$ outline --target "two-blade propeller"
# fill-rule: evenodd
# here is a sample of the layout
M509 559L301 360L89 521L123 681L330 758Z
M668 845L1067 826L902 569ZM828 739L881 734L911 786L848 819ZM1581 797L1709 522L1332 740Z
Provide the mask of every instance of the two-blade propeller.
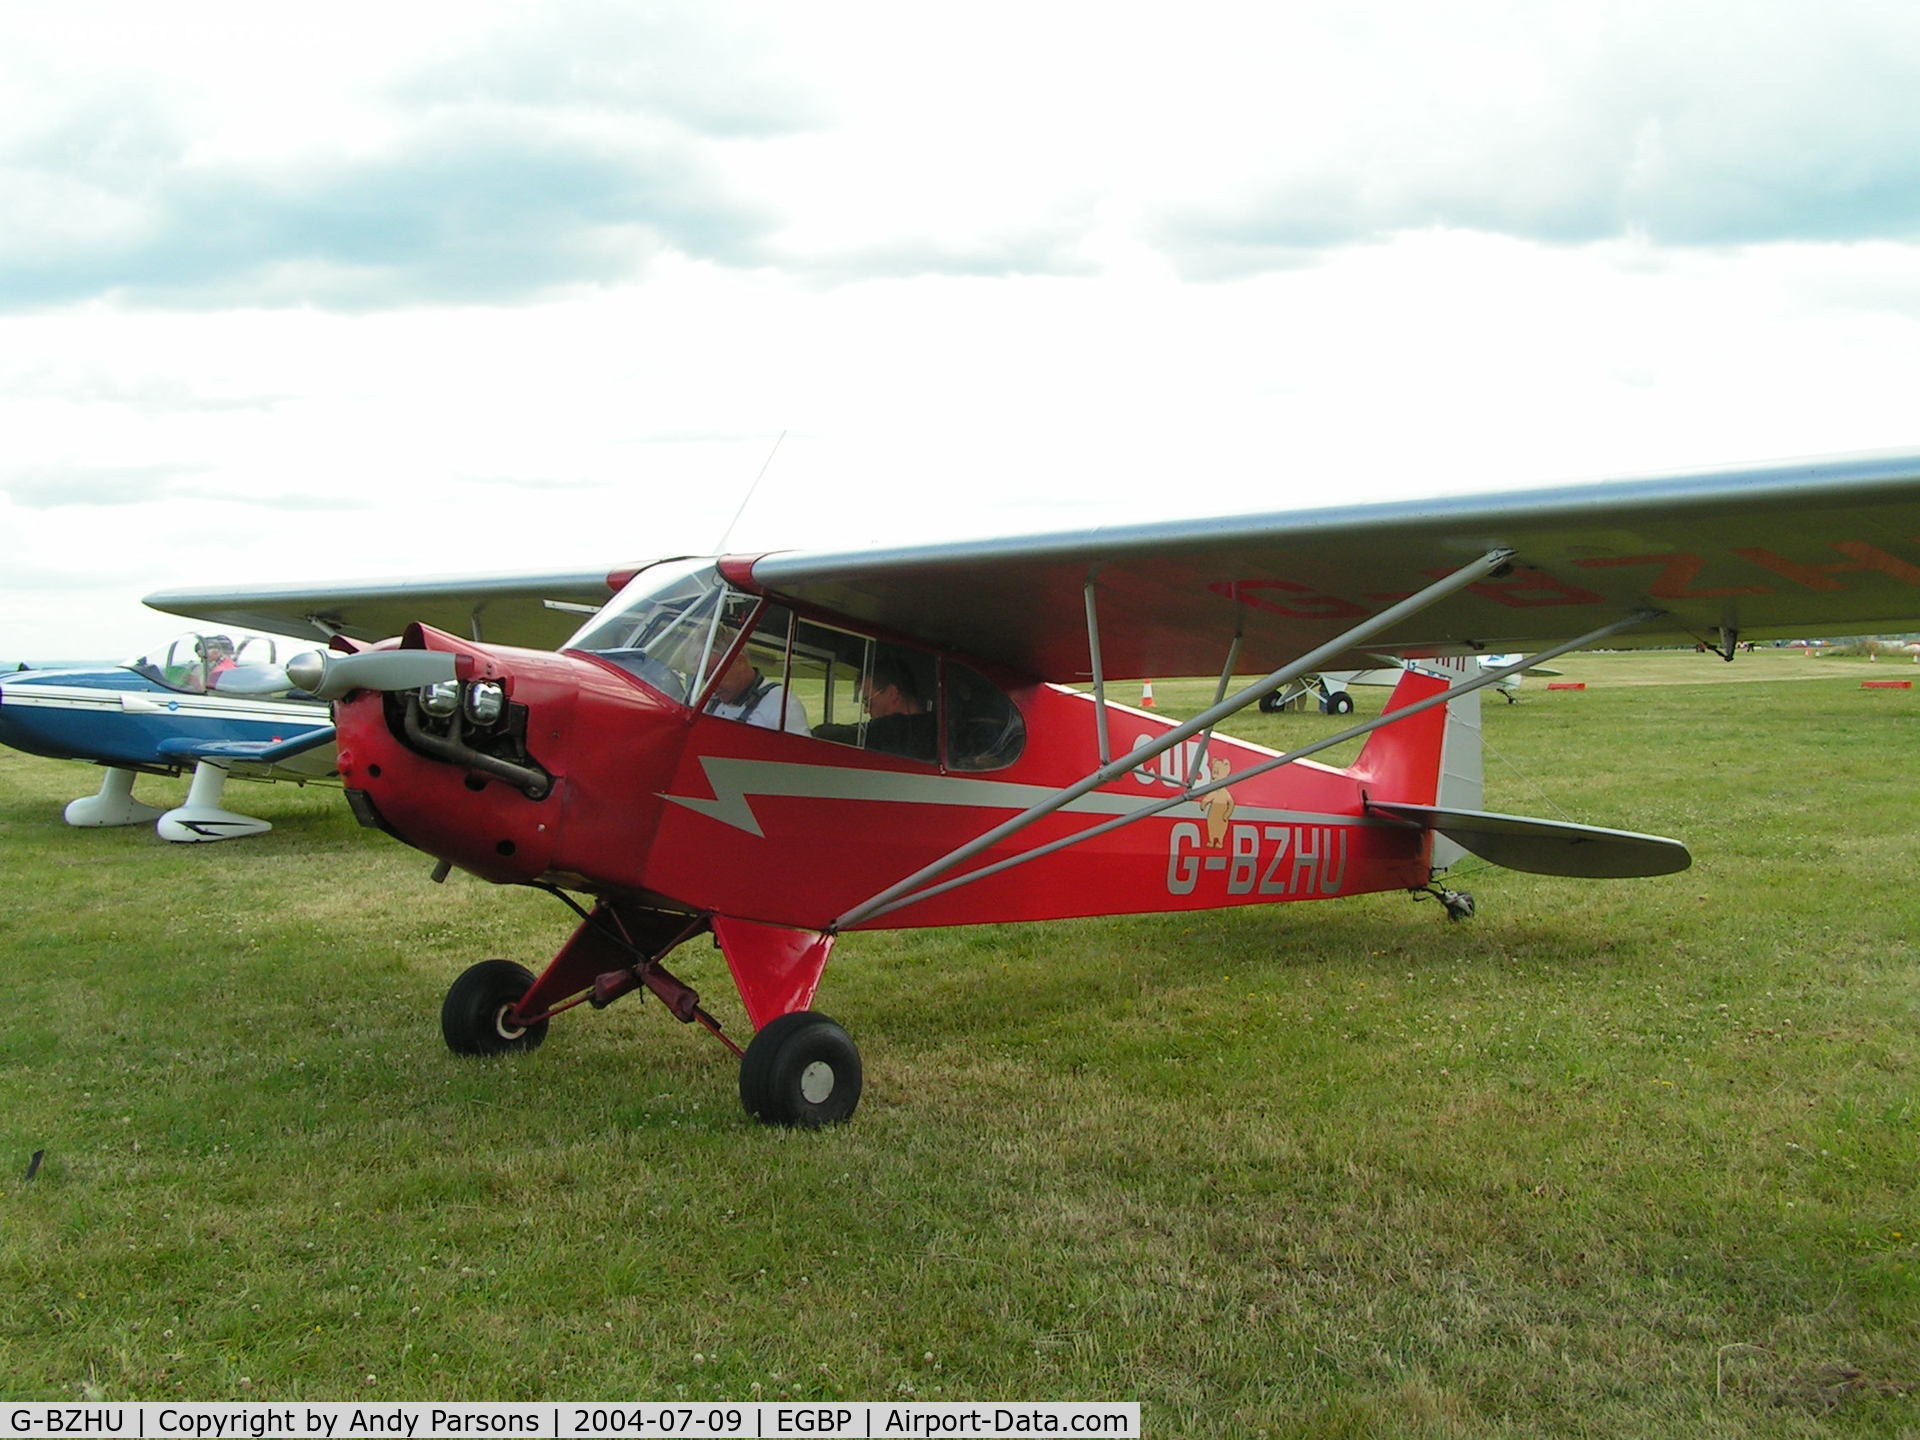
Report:
M418 649L372 650L349 654L332 654L316 650L292 657L285 666L288 679L297 687L326 700L338 700L356 690L397 691L412 689L456 678L455 656L447 652Z

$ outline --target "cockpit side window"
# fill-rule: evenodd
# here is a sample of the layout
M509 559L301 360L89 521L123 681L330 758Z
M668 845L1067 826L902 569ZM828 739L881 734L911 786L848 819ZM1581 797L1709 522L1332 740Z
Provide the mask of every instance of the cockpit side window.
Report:
M742 640L741 632L749 617L728 615L723 621L700 702L703 712L761 727L801 734L809 733L806 701L794 692L789 662L793 616L785 607L768 604L751 613L751 628Z
M1014 762L1023 747L1024 729L1016 708L999 689L970 668L924 651L810 621L799 621L795 628L793 672L796 687L819 720L811 732L815 738L930 764L939 763L944 749L949 769L994 770Z
M814 737L932 764L939 759L938 672L934 657L913 649L813 623L801 623L795 653L822 657L821 722L812 730Z
M966 665L947 659L942 666L948 764L954 770L985 771L1002 768L1016 762L1024 748L1025 732L1021 713L1002 689Z
M970 667L925 651L795 615L787 608L728 586L713 562L682 560L648 566L564 648L596 654L681 704L698 705L708 714L935 765L963 771L987 771L1013 764L1024 748L1024 726L1018 709L999 687Z
M867 669L866 638L812 622L800 621L794 626L790 673L793 690L815 722L811 732L857 724L860 718L860 686Z

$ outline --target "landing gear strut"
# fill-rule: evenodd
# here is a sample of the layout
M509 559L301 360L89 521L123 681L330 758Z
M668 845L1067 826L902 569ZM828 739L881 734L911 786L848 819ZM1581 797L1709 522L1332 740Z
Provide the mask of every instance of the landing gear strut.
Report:
M204 758L196 765L185 803L160 817L155 828L162 839L186 843L215 841L259 834L271 829L271 822L224 809L220 803L228 774L226 765Z
M541 1044L552 1017L581 1005L603 1008L632 990L650 990L679 1021L699 1024L741 1059L739 1094L748 1113L764 1123L811 1129L849 1120L861 1096L862 1069L858 1050L844 1028L807 1007L832 943L831 937L708 915L688 915L603 899L590 913L560 894L581 917L581 924L540 977L508 960L484 960L461 975L447 993L442 1010L442 1036L455 1054L484 1055L530 1050ZM710 933L725 955L757 1030L744 1051L701 1006L697 992L666 970L661 962L674 948L702 933Z

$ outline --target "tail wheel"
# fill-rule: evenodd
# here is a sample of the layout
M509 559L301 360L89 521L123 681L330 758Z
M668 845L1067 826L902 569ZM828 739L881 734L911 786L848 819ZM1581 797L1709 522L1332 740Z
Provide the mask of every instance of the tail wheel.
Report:
M841 1123L852 1117L862 1090L862 1067L857 1048L846 1030L827 1017L811 1011L798 1011L780 1017L757 1031L744 1053L740 1075L740 1096L747 1113L764 1123L811 1128Z
M457 978L446 994L442 1010L442 1032L447 1045L455 1054L484 1055L533 1050L544 1040L549 1023L544 1019L529 1025L516 1025L511 1018L512 1009L532 988L535 978L527 968L505 959L490 959L475 964Z

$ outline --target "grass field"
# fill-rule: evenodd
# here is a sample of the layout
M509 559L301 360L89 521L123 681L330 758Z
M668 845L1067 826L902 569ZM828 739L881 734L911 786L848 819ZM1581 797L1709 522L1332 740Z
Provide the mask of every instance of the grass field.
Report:
M234 787L277 830L231 847L168 847L147 831L71 832L58 817L92 772L0 750L0 945L9 1011L0 1028L0 1394L8 1398L1140 1399L1150 1436L1913 1435L1920 1432L1920 906L1914 887L1920 691L1862 691L1860 679L1920 676L1915 665L1803 659L1780 651L1726 666L1694 656L1571 656L1557 667L1590 688L1487 704L1489 807L1677 835L1695 849L1692 871L1647 882L1559 882L1485 868L1467 878L1481 913L1462 925L1402 895L1181 917L849 936L818 1001L861 1041L869 1088L854 1124L826 1134L766 1131L741 1115L732 1060L708 1038L635 1001L563 1018L537 1054L474 1064L444 1051L436 1012L450 977L487 954L543 962L565 930L553 900L460 879L432 887L426 857L354 827L336 792ZM716 952L675 962L737 1033L745 1028ZM1318 715L1249 716L1236 733L1284 746L1335 723ZM1161 708L1191 709L1210 683L1160 681Z

